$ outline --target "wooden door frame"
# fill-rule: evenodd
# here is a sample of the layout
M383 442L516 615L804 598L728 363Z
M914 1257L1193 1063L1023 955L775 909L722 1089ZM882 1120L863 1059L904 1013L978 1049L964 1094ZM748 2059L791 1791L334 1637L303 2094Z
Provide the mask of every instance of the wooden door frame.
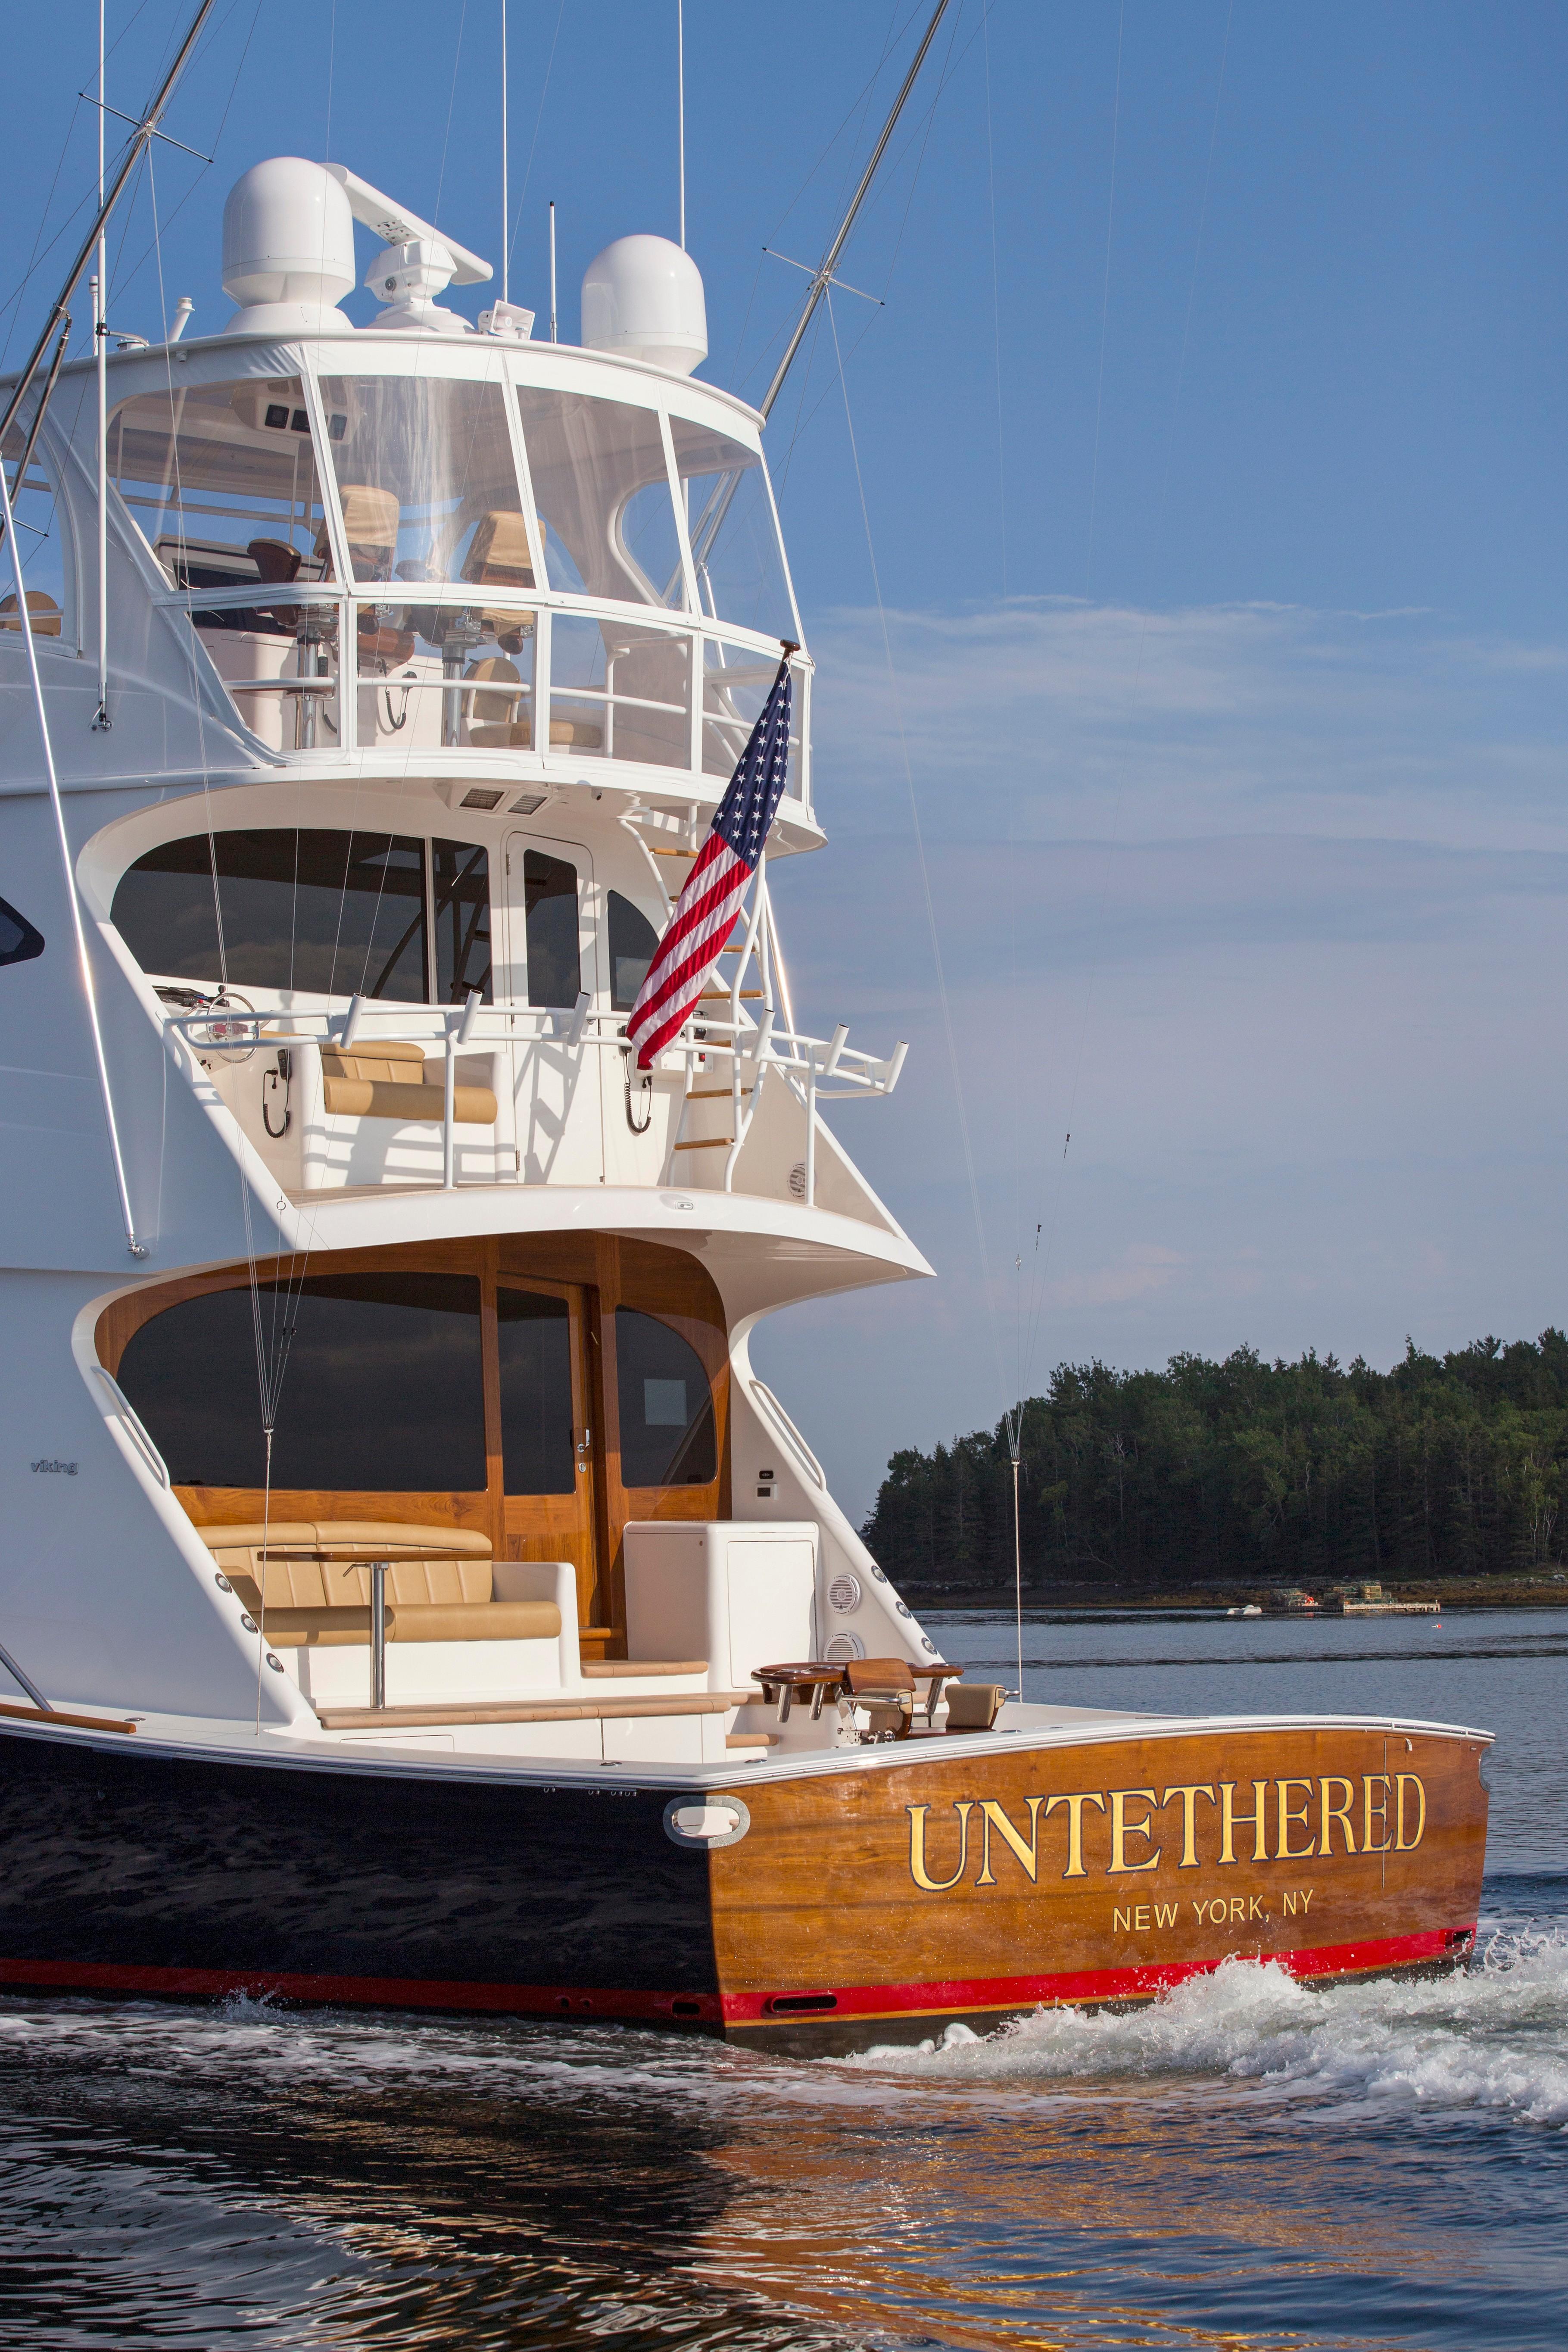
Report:
M506 1234L313 1254L304 1265L291 1256L258 1261L257 1278L264 1283L320 1275L397 1271L447 1273L474 1276L479 1283L487 1484L483 1491L431 1493L274 1490L273 1517L367 1518L467 1528L488 1534L495 1559L506 1558L504 1467L501 1453L499 1349L495 1294L499 1281L582 1295L583 1378L574 1395L593 1412L595 1616L581 1628L586 1646L625 1654L624 1532L627 1519L711 1519L731 1514L729 1341L721 1295L695 1254L666 1244L601 1232ZM715 1417L718 1475L705 1486L630 1490L621 1483L615 1315L622 1305L665 1321L694 1348L709 1378ZM96 1353L107 1370L117 1374L127 1342L145 1322L184 1299L246 1286L250 1275L243 1264L132 1290L107 1305L95 1326ZM176 1497L197 1526L234 1524L261 1517L260 1490L175 1488Z

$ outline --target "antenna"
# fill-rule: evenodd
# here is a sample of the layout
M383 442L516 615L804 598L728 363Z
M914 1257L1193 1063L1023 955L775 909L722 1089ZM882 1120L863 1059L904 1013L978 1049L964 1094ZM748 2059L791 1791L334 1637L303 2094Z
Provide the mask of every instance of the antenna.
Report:
M685 162L683 0L677 0L678 35L678 135L679 155L679 241L682 251L686 249L686 183Z
M510 302L510 253L508 162L508 73L507 52L507 0L500 0L500 76L501 138L502 280L501 298L503 304Z
M557 289L555 219L556 208L554 200L549 200L550 341L552 345L557 341Z

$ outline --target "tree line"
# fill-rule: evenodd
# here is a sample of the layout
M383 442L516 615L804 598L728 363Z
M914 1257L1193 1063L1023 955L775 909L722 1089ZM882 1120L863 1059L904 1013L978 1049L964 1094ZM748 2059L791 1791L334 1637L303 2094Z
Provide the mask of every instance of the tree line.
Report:
M1289 1363L1243 1347L1221 1361L1178 1354L1163 1370L1120 1371L1099 1361L1058 1367L1047 1392L1019 1406L1021 1553L1025 1585L1099 1584L1141 1589L1252 1580L1277 1584L1538 1573L1560 1560L1558 1532L1568 1471L1568 1336L1551 1328L1535 1342L1485 1339L1438 1359L1414 1347L1387 1372L1310 1352ZM932 1593L1011 1586L1014 1570L1013 1475L1006 1420L995 1428L893 1456L863 1535L894 1579Z

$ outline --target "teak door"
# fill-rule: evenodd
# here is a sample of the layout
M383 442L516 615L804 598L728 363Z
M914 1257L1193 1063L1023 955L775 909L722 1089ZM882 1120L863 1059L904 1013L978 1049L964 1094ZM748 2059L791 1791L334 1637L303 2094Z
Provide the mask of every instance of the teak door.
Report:
M576 1570L579 1622L585 1629L606 1620L600 1603L595 1492L595 1424L588 1371L587 1295L581 1286L502 1274L496 1284L497 1345L502 1466L504 1554L514 1559L571 1560Z

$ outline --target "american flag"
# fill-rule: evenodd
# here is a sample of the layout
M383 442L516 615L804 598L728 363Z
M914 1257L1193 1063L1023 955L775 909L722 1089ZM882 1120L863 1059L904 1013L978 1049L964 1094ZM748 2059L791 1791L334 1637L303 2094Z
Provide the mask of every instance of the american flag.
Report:
M636 1000L627 1029L639 1069L646 1070L692 1013L736 924L744 893L754 874L785 785L792 694L789 656L796 648L790 645Z

